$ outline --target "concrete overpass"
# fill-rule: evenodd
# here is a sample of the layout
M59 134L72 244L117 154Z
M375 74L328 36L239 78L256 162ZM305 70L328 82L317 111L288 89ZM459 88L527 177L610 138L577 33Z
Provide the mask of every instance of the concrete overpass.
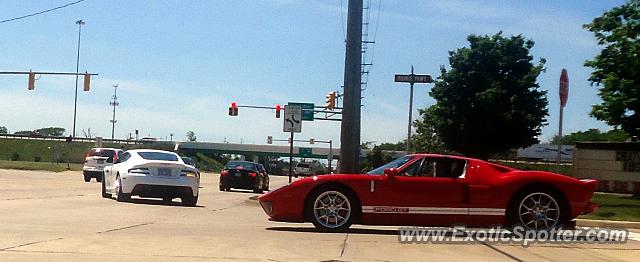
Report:
M235 144L227 143L192 142L177 142L176 145L175 150L179 152L186 152L193 153L200 152L205 153L228 154L233 154L244 155L248 154L252 155L278 157L288 157L290 149L288 145L284 146L276 145ZM313 147L304 146L304 148L311 148L311 156L305 156L305 158L327 159L330 151L329 148ZM293 151L295 157L301 157L299 149L302 147L294 146ZM339 159L339 148L333 148L333 159Z
M290 149L288 145L266 145L244 144L219 143L199 142L176 142L175 151L182 152L196 153L198 152L205 153L226 154L249 155L280 157L288 157ZM329 152L329 148L304 146L303 148L311 148L311 156L304 156L305 158L328 159ZM384 151L392 154L394 158L405 155L405 151ZM300 146L294 146L293 151L294 157L304 157L300 155ZM339 159L339 148L332 148L333 159ZM360 154L364 158L370 150L362 150Z

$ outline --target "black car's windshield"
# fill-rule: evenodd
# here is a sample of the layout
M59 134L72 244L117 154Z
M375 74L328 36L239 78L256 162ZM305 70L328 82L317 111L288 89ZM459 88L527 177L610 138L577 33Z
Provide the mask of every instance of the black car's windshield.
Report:
M366 174L373 175L382 175L384 174L384 170L388 168L397 168L401 166L406 163L414 157L412 156L403 156L405 157L398 158L384 165L370 171Z
M234 161L230 161L232 162L228 162L224 169L240 169L253 170L257 170L257 168L255 164L250 162L244 162Z

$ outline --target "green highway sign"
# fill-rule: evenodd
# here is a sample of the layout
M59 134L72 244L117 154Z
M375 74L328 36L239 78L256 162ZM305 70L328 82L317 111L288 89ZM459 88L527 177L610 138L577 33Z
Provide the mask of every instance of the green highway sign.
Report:
M314 107L315 107L314 103L303 103L289 102L288 105L291 106L300 106L302 109L302 120L305 121L314 121Z
M299 153L300 157L311 157L312 155L312 148L299 148Z

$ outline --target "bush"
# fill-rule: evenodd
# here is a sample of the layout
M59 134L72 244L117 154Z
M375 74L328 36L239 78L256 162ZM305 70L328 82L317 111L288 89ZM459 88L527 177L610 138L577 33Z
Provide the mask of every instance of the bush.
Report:
M41 156L34 156L34 162L40 162L41 160Z
M13 152L11 155L11 160L14 161L18 161L20 156L19 155L17 152Z

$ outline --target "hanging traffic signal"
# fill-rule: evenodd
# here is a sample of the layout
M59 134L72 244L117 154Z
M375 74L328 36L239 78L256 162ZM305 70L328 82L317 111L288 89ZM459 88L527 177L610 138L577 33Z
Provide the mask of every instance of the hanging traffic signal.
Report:
M230 107L229 108L229 116L238 116L238 108L236 102L232 102Z
M85 72L84 77L84 83L83 90L85 91L89 91L90 89L90 85L91 75Z
M329 92L325 97L325 107L329 110L334 110L336 105L337 94L334 90L334 92Z
M28 78L28 90L34 90L35 86L35 73L29 73Z
M275 110L275 116L276 118L280 118L281 114L281 105L279 104L277 104L275 108L276 112Z
M268 136L267 139L267 144L272 144L273 142L273 137L272 136Z

